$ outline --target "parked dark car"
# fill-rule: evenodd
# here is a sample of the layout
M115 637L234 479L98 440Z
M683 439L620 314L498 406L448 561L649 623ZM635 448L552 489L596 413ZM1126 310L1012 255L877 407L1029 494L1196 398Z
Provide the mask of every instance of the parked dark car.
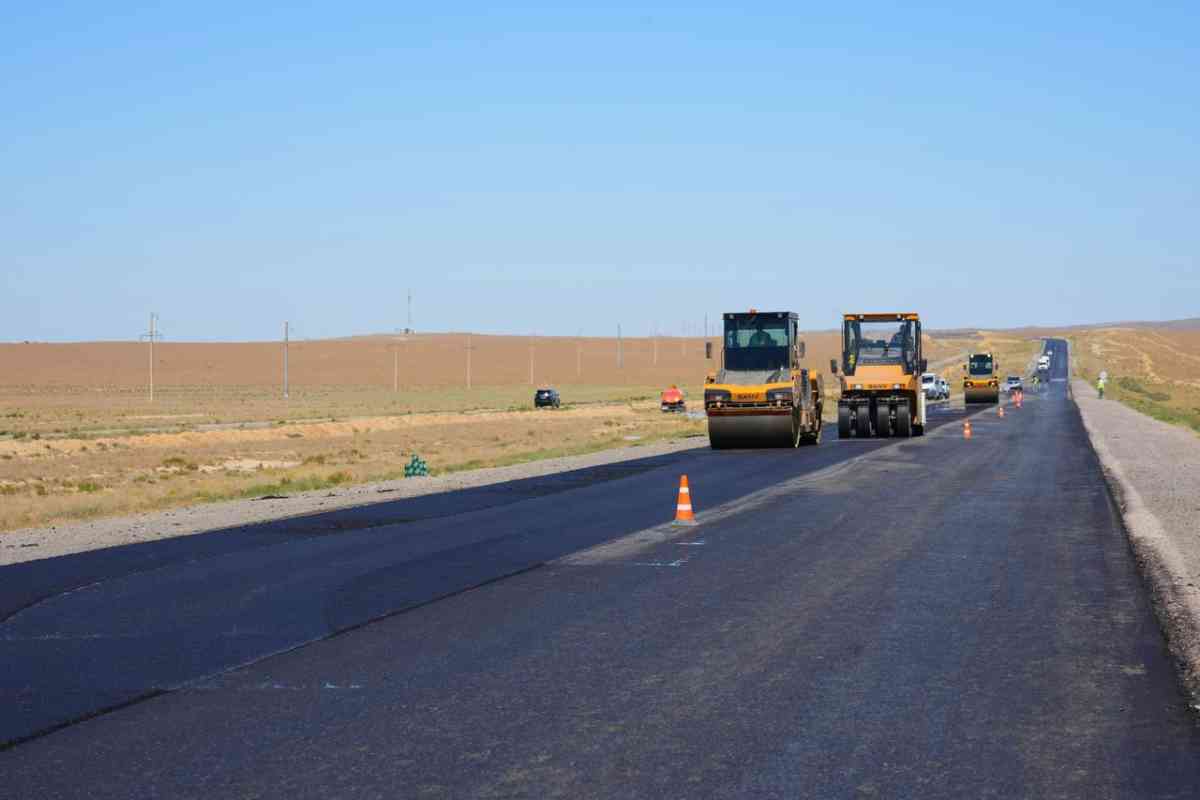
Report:
M539 388L535 393L534 402L535 408L548 407L558 408L561 403L559 393L554 388Z

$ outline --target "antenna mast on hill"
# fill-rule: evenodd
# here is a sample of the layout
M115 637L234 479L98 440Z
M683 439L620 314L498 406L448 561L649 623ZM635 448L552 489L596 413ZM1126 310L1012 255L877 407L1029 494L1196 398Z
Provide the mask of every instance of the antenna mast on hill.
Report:
M156 338L161 338L161 334L157 332L156 325L158 318L157 313L150 313L149 332L141 334L139 338L143 340L148 340L149 344L149 400L152 404L154 400L154 342Z
M413 324L412 313L412 293L410 288L407 295L407 328L406 333L412 333Z

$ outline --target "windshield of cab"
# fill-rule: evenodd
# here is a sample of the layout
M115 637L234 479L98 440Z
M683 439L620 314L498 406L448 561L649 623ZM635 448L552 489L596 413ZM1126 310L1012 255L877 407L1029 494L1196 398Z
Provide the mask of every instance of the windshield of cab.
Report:
M733 371L770 371L789 368L790 364L789 355L789 322L787 318L771 318L762 316L758 317L729 318L725 320L725 369Z
M902 320L882 322L872 322L856 320L849 320L844 323L844 360L843 368L846 374L852 375L858 365L902 365L907 373L915 371L918 343L917 324L912 320Z
M935 382L937 376L930 374L923 374L922 377L922 384L931 384Z
M968 370L971 375L978 375L982 376L991 375L993 370L993 360L991 356L986 354L977 354L970 357Z

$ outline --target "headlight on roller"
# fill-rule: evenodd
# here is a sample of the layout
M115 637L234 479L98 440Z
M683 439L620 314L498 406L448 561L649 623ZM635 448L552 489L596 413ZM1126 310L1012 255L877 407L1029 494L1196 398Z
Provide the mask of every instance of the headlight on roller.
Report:
M720 403L728 403L731 399L731 392L724 390L713 390L705 389L705 404Z
M781 405L792 405L793 394L791 389L783 389L781 390L773 390L767 392L767 400L768 404Z

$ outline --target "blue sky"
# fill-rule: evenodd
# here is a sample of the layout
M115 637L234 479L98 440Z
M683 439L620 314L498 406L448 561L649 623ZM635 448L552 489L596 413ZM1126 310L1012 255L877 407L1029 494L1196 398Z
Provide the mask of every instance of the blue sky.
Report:
M0 28L0 260L0 340L132 339L153 309L170 339L271 339L286 318L307 337L386 331L404 325L406 292L411 287L418 330L610 335L619 321L627 335L699 329L703 316L752 306L796 310L807 328L833 328L842 310L917 310L935 327L1059 324L1200 316L1200 5L1179 4L1023 4L964 11L961 4L657 4L610 2L602 8L526 3L177 4L68 3L15 5Z

